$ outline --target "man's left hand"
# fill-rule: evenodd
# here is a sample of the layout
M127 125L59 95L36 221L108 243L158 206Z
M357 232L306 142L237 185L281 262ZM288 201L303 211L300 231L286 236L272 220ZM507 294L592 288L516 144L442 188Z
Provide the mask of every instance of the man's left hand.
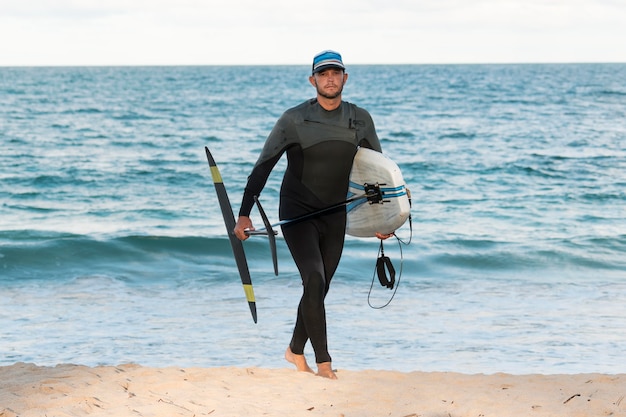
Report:
M375 233L375 234L377 238L381 239L382 240L388 239L390 237L394 235L394 233L393 232L388 234L382 234L378 232Z

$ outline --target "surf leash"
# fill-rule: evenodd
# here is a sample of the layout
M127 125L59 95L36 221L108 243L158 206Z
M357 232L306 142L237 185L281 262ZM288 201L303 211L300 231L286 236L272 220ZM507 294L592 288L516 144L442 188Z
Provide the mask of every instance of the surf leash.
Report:
M409 224L410 232L409 239L406 241L397 236L395 232L393 234L397 241L400 254L400 270L396 281L396 272L390 258L385 255L383 240L381 240L378 252L378 256L374 270L370 287L368 294L368 305L374 309L381 309L387 307L393 300L398 290L403 270L403 254L402 245L408 246L412 240L413 232L411 215L409 212ZM376 276L382 286L394 291L389 300L382 305L378 306L373 305L371 301L371 296ZM409 203L411 206L411 199L410 192L407 188Z

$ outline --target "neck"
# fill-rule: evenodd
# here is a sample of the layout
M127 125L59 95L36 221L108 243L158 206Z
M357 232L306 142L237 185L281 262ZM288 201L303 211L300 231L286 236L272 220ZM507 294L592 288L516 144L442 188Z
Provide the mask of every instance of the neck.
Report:
M330 99L325 97L318 94L317 99L317 100L321 107L325 109L327 111L331 111L336 109L340 106L342 101L341 96L339 96L335 98Z

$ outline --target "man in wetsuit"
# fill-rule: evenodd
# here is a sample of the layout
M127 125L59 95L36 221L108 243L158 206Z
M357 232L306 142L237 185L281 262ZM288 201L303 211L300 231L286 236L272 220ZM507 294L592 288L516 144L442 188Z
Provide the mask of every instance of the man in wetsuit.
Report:
M359 145L381 152L381 147L370 114L365 110L342 100L342 90L348 78L340 53L325 50L314 57L310 82L316 88L317 96L285 112L277 122L270 134L247 182L235 230L237 237L242 240L248 238L244 231L254 229L249 216L254 203L254 197L259 195L276 163L286 152L288 163L281 186L279 214L280 219L292 219L340 203L346 199L352 162ZM303 353L306 342L311 341L318 369L317 375L336 379L328 349L324 299L340 259L344 243L346 220L345 206L337 210L304 221L290 223L282 226L283 235L301 275L303 286L303 294L299 304L293 336L284 357L300 371L313 372L307 363ZM377 234L380 240L392 236Z

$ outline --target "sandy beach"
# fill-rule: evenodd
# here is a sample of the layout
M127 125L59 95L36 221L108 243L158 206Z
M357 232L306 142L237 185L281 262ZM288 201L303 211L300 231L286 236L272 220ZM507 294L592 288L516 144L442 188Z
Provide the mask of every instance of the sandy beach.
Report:
M339 380L333 381L288 369L242 368L150 368L132 364L116 366L89 367L69 364L47 367L18 363L11 366L0 367L0 417L69 416L235 416L312 416L357 417L380 416L415 417L451 417L594 416L626 416L626 375L583 374L571 375L470 375L446 372L416 372L406 373L374 370L356 371L337 369Z

